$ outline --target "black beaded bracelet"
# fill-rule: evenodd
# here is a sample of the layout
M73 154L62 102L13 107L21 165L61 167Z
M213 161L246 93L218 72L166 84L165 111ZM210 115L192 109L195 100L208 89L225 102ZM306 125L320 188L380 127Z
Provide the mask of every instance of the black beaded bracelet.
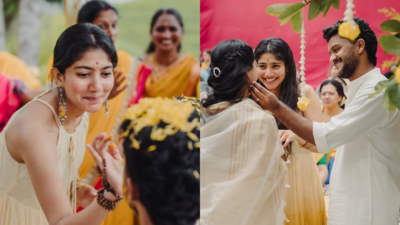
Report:
M99 173L101 176L102 183L105 190L108 192L112 193L116 198L121 199L124 197L123 194L117 194L116 192L111 186L108 182L107 180L106 167L106 161L107 160L103 159L103 170L102 172L98 166L98 169Z
M100 206L101 206L105 209L109 211L111 211L115 210L119 203L122 199L123 198L118 198L117 200L113 201L111 201L105 198L104 195L105 191L104 189L100 189L98 192L97 197L97 201Z

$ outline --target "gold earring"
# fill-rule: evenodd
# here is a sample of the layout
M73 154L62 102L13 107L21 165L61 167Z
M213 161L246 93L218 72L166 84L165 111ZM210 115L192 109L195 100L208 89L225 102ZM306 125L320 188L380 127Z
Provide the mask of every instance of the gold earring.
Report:
M62 123L64 123L67 119L66 111L67 111L66 103L63 97L63 93L65 93L65 92L64 88L60 86L58 89L59 99L59 108L58 106L59 112L59 118Z
M346 101L345 97L342 97L342 99L339 105L341 106L345 105Z
M108 100L107 100L103 103L105 103L105 116L108 118L110 114L109 115L108 107L109 109Z

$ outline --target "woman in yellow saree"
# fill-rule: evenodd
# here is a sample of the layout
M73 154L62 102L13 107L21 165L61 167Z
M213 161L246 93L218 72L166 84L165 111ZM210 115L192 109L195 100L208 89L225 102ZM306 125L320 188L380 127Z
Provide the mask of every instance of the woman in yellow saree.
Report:
M109 115L108 119L102 112L105 106L99 112L93 113L90 117L89 127L86 139L89 144L97 134L104 132L111 134L117 138L118 128L123 112L129 107L129 103L134 101L132 99L135 93L136 81L135 77L147 76L151 71L151 69L124 51L117 51L118 60L118 64L115 70L115 79L119 81L114 85L122 88L113 89L113 98L109 100L109 108L108 106ZM114 44L118 35L118 14L116 9L108 3L104 1L88 1L80 10L78 16L78 23L88 22L96 25L103 29L111 38ZM137 215L129 207L128 203L123 199L117 209L109 214L101 225L115 224L124 225L140 224L132 222L137 220ZM95 161L88 150L86 150L84 158L79 170L79 176L86 182L94 186L98 178ZM48 75L53 63L53 55L48 61L48 69L46 74Z
M26 85L28 87L32 89L38 90L41 88L41 84L39 80L29 68L27 64L22 60L15 56L10 53L4 51L0 51L0 72L10 78L16 78L22 80Z
M174 9L168 8L164 8L157 11L152 18L150 31L151 37L151 42L146 53L143 58L143 63L152 68L152 73L147 76L138 76L136 80L137 87L136 90L136 97L133 103L137 103L140 98L145 97L171 97L184 95L186 96L199 97L197 90L200 74L200 63L194 56L180 53L181 43L184 27L181 15Z

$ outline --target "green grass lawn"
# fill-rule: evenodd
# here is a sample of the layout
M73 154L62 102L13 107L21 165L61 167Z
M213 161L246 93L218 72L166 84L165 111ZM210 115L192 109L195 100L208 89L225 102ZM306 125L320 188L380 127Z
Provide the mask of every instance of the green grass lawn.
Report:
M165 7L169 7L177 9L182 14L185 31L183 39L181 52L188 53L198 57L200 53L200 0L140 0L133 2L127 3L116 6L119 13L119 35L116 44L116 49L126 51L136 57L143 55L149 44L150 40L150 24L153 14L159 9ZM40 61L41 81L44 83L47 64L48 59L52 53L56 40L66 27L64 14L60 14L55 16L47 17L42 18ZM9 51L14 54L16 53L16 40L14 34L7 39L7 46Z

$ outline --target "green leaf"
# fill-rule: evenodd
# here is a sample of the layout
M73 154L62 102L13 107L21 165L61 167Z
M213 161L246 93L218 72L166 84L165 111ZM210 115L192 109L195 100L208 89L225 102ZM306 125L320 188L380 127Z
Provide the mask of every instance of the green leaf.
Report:
M385 80L380 82L375 86L375 90L382 90L387 87L387 86L390 82L390 80Z
M382 31L393 32L400 32L400 21L394 20L387 20L382 23L380 27Z
M394 35L395 37L400 38L400 33L398 33Z
M389 80L385 80L380 82L375 86L375 90L376 92L374 93L369 95L369 99L370 98L376 97L374 96L380 93L380 92L386 88L390 81Z
M267 14L271 15L272 16L279 16L287 7L291 5L292 4L276 4L269 6L266 10Z
M388 95L391 102L396 108L400 108L400 84L397 83L395 77L396 76L392 76L390 80L390 82L387 88Z
M339 9L340 5L340 0L333 0L333 8L338 9Z
M302 28L303 14L301 9L300 11L299 11L293 16L292 17L290 20L291 25L293 29L296 33L300 33Z
M333 2L333 0L328 0L326 4L325 6L324 4L323 13L323 17L326 18L324 17L328 14L327 13L329 10Z
M395 104L394 106L390 99L388 89L387 89L384 94L383 99L384 108L388 111L395 111L396 107Z
M320 11L321 4L322 0L311 0L311 1L308 11L308 20L311 20L315 18L319 15Z
M295 3L286 8L280 15L278 19L281 23L280 25L283 25L287 23L291 18L293 16L305 6L307 4L305 4L301 2L296 2L298 3Z
M396 55L400 55L400 39L397 38L391 35L385 34L384 34L380 36L379 41L379 42L381 46L384 50L385 52Z

